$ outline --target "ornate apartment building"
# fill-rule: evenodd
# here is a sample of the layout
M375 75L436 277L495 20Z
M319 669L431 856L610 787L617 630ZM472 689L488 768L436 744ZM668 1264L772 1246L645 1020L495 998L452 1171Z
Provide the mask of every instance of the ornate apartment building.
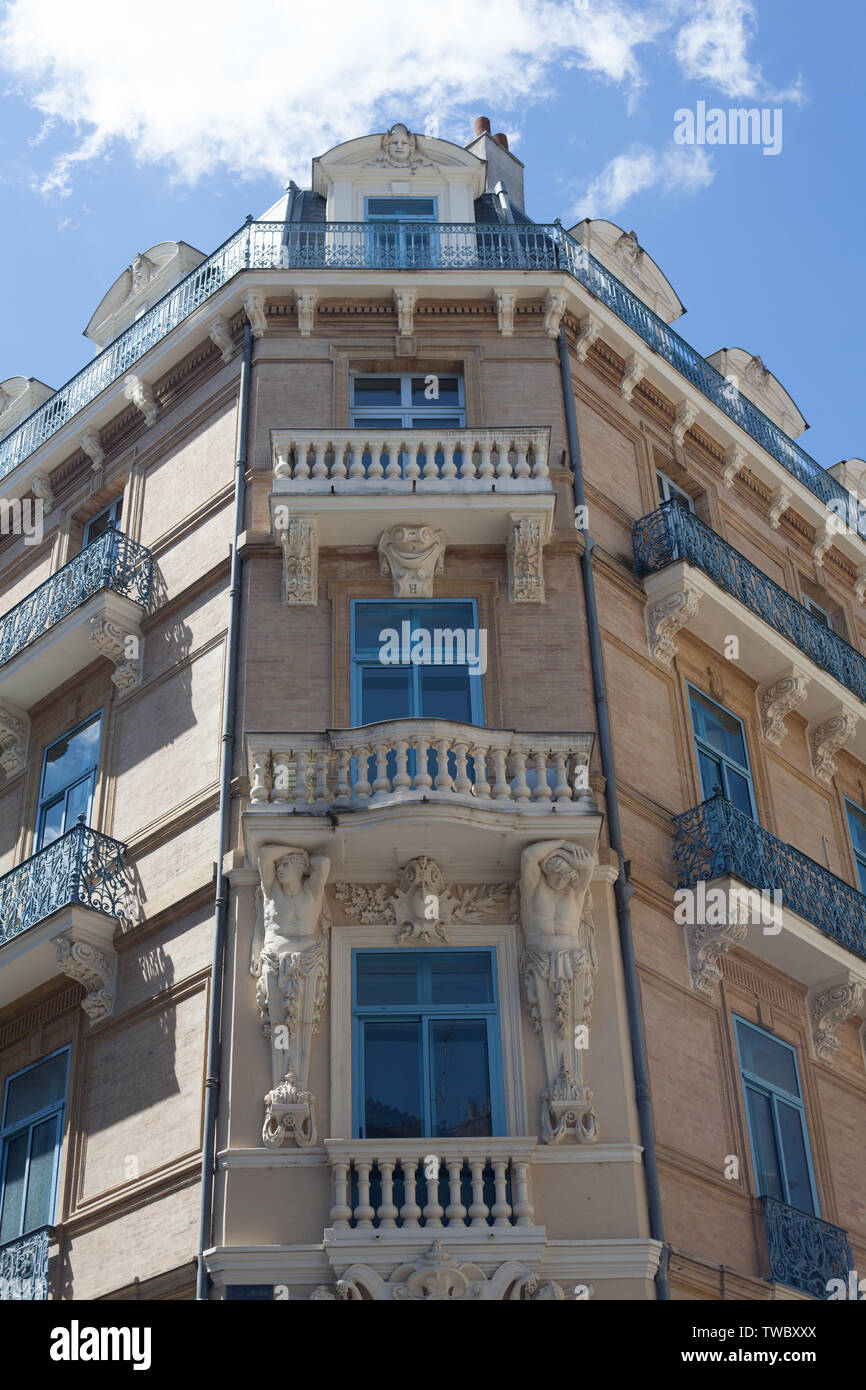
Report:
M865 465L855 459L825 471L795 441L806 421L756 353L735 348L704 358L669 326L684 309L637 236L605 221L536 224L524 210L523 167L483 118L466 148L396 127L347 141L314 160L310 188L295 187L208 256L175 241L149 248L110 287L86 329L97 356L60 391L18 376L0 390L0 764L0 1299L818 1299L866 1263L866 787Z

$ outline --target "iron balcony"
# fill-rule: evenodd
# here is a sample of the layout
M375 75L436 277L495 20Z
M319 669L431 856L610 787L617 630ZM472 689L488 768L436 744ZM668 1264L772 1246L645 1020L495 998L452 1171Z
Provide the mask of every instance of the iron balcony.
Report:
M48 1279L51 1237L53 1233L51 1226L44 1226L0 1245L0 1301L47 1301L51 1296Z
M79 824L0 877L0 948L65 906L76 905L113 917L120 917L128 892L126 844Z
M846 1231L814 1216L798 1210L774 1198L762 1197L761 1201L763 1208L771 1279L799 1290L817 1299L827 1299L831 1280L841 1280L847 1289L849 1271L853 1265L852 1254Z

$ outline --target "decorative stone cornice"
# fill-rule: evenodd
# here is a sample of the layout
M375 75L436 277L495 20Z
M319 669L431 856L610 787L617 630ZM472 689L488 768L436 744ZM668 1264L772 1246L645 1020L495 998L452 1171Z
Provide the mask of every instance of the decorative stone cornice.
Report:
M231 360L233 353L233 341L225 318L221 315L217 315L212 321L208 330L209 336L215 345L221 352L222 360L227 363Z
M243 303L244 312L250 324L253 335L256 339L263 337L267 329L267 320L264 299L260 294L250 291L245 297Z
M498 330L501 336L506 337L512 336L514 331L514 316L516 296L513 292L507 291L494 290Z
M672 435L677 444L683 445L685 435L697 419L697 407L691 402L684 399L676 405L675 421L672 427Z
M803 702L808 690L808 681L803 674L793 667L758 685L756 696L762 734L774 747L780 748L788 732L784 722L785 716Z
M543 328L546 335L552 338L557 337L561 321L566 308L567 298L565 291L561 290L548 290L544 302Z
M152 386L137 375L131 374L125 379L124 392L125 398L137 407L144 417L146 427L150 428L156 422L158 408L154 398Z
M656 601L648 600L646 608L646 622L650 654L663 665L670 666L678 650L674 639L677 632L687 625L697 615L701 593L692 585L685 583L682 588Z
M382 533L379 543L380 574L393 577L395 597L432 597L434 576L444 573L444 558L446 539L444 531L427 526L396 525Z
M7 782L26 770L28 745L31 725L29 715L22 709L8 703L2 703L0 707L0 766L5 771Z
M629 403L632 399L634 390L646 373L647 363L639 354L634 353L626 361L625 368L619 388L622 396Z
M117 667L110 677L122 696L127 694L141 682L141 633L135 625L125 626L108 618L91 618L90 623L90 640L100 654L109 659Z
M768 510L768 518L773 529L779 530L781 519L791 503L791 493L786 487L778 487L771 495L771 504Z
M401 337L412 337L414 333L414 313L418 293L416 289L394 289L393 294L398 320L398 332Z
M578 362L584 362L589 351L596 341L601 330L601 325L590 313L580 320L579 332L575 344L575 354Z
M807 996L807 1006L815 1054L823 1062L831 1064L841 1044L836 1031L849 1018L857 1016L863 1017L866 1003L866 978L847 970L842 976L809 989Z
M317 293L310 291L296 292L295 301L300 336L308 337L312 335L314 329L317 300Z
M726 488L731 488L735 479L745 466L746 462L746 454L740 446L736 445L729 447L724 456L723 482Z
M509 598L512 603L545 603L545 591L543 566L544 525L542 519L534 516L513 516L507 543Z
M99 471L105 459L105 452L102 448L98 432L94 430L88 430L82 436L80 442L81 449L90 458L93 471Z
M814 775L826 785L830 784L837 771L834 755L851 742L855 734L858 720L856 715L852 710L840 705L836 711L818 721L811 723L807 728L807 736Z
M74 927L53 939L57 952L57 963L62 972L82 985L87 992L81 1002L82 1009L93 1023L112 1015L115 999L116 957L114 950L96 946Z
M317 524L315 518L303 519L293 517L279 534L283 559L283 600L289 606L316 605L318 596L318 543Z

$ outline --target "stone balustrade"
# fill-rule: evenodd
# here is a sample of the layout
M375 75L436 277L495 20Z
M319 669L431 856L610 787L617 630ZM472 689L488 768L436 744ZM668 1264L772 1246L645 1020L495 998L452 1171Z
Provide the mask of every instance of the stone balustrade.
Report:
M341 431L324 429L299 432L272 431L275 481L292 482L292 491L355 491L367 489L407 491L448 490L499 490L526 491L549 490L549 428L441 429L434 423L414 430L358 427Z
M593 809L587 771L592 742L592 734L530 733L487 729L446 720L404 719L321 733L252 734L247 736L251 804L267 803L313 814L341 807L352 809L381 805L385 800L451 802L458 800L505 810L549 812L557 808L580 811L577 801Z

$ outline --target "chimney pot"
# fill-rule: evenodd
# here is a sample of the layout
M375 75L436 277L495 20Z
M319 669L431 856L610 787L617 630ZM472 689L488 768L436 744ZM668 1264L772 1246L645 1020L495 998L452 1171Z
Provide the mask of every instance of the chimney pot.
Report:
M505 133L499 132L492 137L507 151L509 149L507 137Z
M489 118L485 116L480 116L475 119L474 128L475 138L485 133L490 134L491 128Z

